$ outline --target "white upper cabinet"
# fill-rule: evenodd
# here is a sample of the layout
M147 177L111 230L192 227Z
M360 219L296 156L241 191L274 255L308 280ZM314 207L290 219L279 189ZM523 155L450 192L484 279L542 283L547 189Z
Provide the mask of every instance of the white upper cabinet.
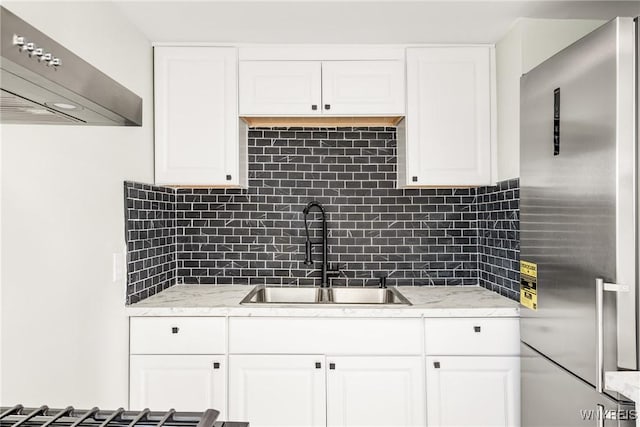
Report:
M155 143L155 165L156 185L190 185L235 186L243 184L239 162L240 148L238 129L237 98L237 49L229 47L156 47L154 51Z
M155 50L155 181L157 185L190 186L246 186L248 181L247 146L247 124L240 117L252 118L254 126L258 117L310 118L313 123L348 117L406 118L398 123L398 187L480 186L492 184L495 156L493 58L493 46L412 47L408 48L362 47L206 47L157 46Z
M240 61L239 70L240 116L356 116L379 115L404 115L405 106L404 61L311 61L286 60L282 61Z
M407 49L407 96L406 141L399 140L399 186L475 186L491 184L492 142L491 62L492 52L490 47L426 47Z
M285 115L317 115L321 113L321 63L314 61L241 61L239 66L240 94L240 115L268 115L272 116Z
M405 107L405 70L404 63L400 61L328 61L322 63L322 106L324 114L345 115L378 115L382 114L393 115L404 115Z

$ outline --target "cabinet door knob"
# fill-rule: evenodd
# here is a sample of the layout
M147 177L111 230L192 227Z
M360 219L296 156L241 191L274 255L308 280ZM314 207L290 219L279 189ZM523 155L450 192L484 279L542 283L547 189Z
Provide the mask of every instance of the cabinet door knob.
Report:
M324 106L325 110L330 110L331 106L330 104L325 104Z
M311 109L315 111L316 109L317 111L318 106L315 104L314 103L311 107Z
M417 176L413 176L412 178L412 182L416 182L418 181L418 177Z
M320 362L316 362L315 364L315 368L317 369L321 369L321 364Z
M232 175L228 174L227 176L226 174L226 180L228 181L232 180Z
M474 326L474 332L479 333L481 332L481 326Z
M329 365L329 369L331 370L335 370L335 363L330 363Z
M435 369L439 369L440 367L440 362L434 362L433 364Z
M219 369L220 367L220 363L218 362L214 362L213 364L213 368L215 369Z
M175 326L171 328L172 335L173 334L177 334L179 332L179 328Z

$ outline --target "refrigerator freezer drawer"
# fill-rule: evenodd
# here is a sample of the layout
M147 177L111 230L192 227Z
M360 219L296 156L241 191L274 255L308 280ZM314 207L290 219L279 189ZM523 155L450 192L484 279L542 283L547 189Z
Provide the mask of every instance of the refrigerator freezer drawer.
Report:
M634 427L637 414L633 405L621 403L605 395L596 392L595 388L547 359L525 344L521 346L521 397L522 427L592 427L596 426L613 427ZM609 419L614 417L618 419Z

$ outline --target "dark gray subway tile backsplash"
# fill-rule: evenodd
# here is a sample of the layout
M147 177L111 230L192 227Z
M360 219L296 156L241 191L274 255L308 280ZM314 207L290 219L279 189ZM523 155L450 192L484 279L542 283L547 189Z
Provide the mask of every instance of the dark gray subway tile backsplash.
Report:
M127 248L127 304L131 304L161 291L175 284L176 278L176 225L175 221L176 195L173 189L130 182L124 182L125 206L125 233Z
M512 299L519 300L520 281L519 272L519 253L520 247L519 224L519 179L514 179L500 182L495 186L477 188L477 198L479 241L480 285L500 293Z
M493 250L499 246L500 232L490 239L489 230L496 225L487 221L496 206L479 200L491 200L493 192L500 192L500 186L481 189L396 189L396 128L254 128L249 131L249 189L172 189L153 187L162 198L166 193L173 202L174 228L175 256L168 264L157 257L148 257L140 264L140 253L129 261L130 290L140 296L140 267L162 270L169 265L176 267L171 280L178 283L302 285L319 284L320 246L314 249L315 267L303 265L305 236L302 210L308 201L317 200L325 206L328 216L330 264L340 268L342 274L333 280L333 286L358 286L377 285L379 276L388 276L389 285L482 285L514 298L510 264L499 271L490 269L493 259L501 262L509 257ZM319 238L319 216L309 215L313 238ZM141 214L127 208L127 225ZM147 222L146 226L163 228L166 223ZM152 247L159 242L147 239L145 244ZM125 193L129 207L131 195ZM139 300L130 296L128 302Z
M178 276L183 283L300 285L319 284L318 264L311 268L303 264L305 235L302 209L309 201L316 200L324 205L328 216L329 242L329 261L341 270L340 276L332 281L333 285L360 286L378 284L377 276L388 275L390 284L415 285L460 285L477 283L477 231L474 191L468 189L396 190L396 149L395 128L333 129L293 130L253 129L249 131L249 188L245 190L181 189L177 190L177 212ZM309 217L313 233L318 239L320 222L319 215ZM320 261L320 254L315 252L315 261Z

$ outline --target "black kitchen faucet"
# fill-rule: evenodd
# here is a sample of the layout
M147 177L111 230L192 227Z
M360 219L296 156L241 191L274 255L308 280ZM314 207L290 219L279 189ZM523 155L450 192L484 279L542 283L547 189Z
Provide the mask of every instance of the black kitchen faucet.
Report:
M339 274L339 269L331 270L329 269L328 258L328 236L326 214L324 207L317 201L310 201L303 210L306 237L305 248L305 265L313 265L312 256L312 249L313 245L322 244L322 258L321 273L322 277L321 286L323 288L331 287L328 278L330 275L335 276ZM322 218L322 237L321 241L311 241L309 234L307 219L308 213L315 207L320 211Z

